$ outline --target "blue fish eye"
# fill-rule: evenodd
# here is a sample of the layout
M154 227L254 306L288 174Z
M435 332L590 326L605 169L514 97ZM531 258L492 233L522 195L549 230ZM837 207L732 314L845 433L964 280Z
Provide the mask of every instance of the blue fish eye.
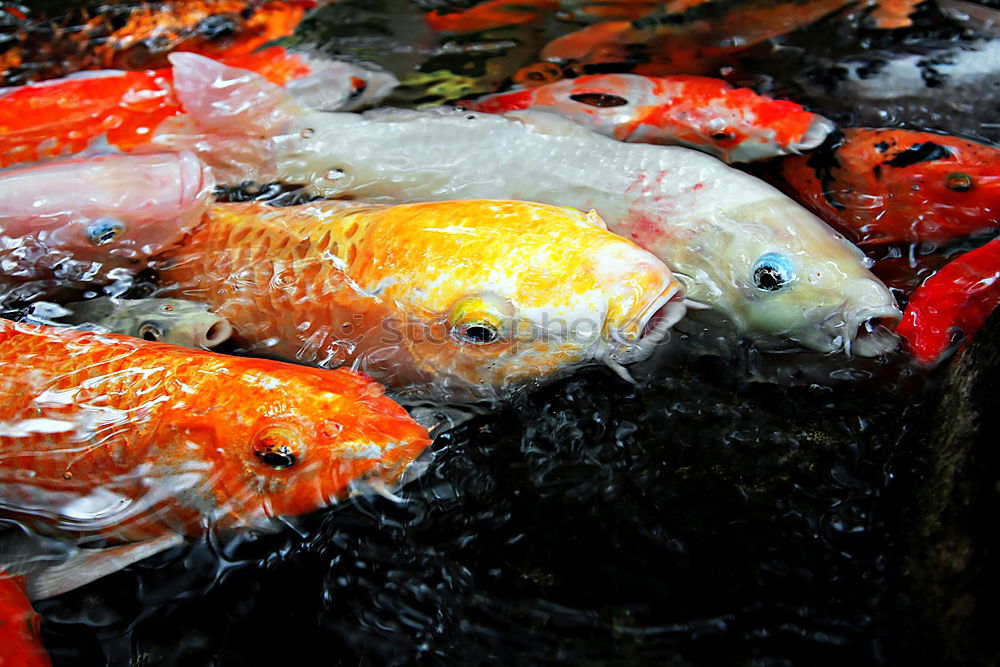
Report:
M756 288L765 291L778 291L794 280L795 276L789 258L776 253L766 253L757 259L752 270L753 283Z
M120 235L125 229L125 224L116 219L110 218L98 218L89 225L86 232L88 240L95 245L102 245L110 242Z

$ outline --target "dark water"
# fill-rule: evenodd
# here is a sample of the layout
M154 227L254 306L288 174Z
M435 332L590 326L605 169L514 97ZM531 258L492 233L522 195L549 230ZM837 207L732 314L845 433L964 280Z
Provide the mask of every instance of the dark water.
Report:
M604 371L591 371L519 398L500 412L479 415L438 434L425 474L397 491L402 503L378 496L360 496L272 535L246 536L226 544L209 541L173 550L67 595L36 605L45 618L42 638L58 665L280 665L318 654L329 665L448 664L624 664L715 665L891 664L921 656L922 646L900 631L898 530L915 486L910 478L929 426L934 383L909 373L897 359L879 363L805 356L766 357L739 349L724 357L692 344L641 370L642 382L634 386ZM418 20L419 11L456 7L463 3L352 0L326 8L301 27L298 39L337 54L378 61L400 75L405 84L391 101L405 106L435 103L499 88L553 36L575 26L555 21L453 37L433 36ZM962 29L924 6L915 29L890 35L827 21L782 39L783 44L824 53L900 48L909 39L963 39ZM764 81L752 63L767 62L768 52L757 50L742 78ZM793 89L776 65L767 75L774 88Z

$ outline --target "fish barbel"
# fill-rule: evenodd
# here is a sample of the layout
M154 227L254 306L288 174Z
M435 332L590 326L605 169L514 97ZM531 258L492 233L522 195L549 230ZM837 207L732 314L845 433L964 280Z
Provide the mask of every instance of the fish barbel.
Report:
M450 110L369 112L365 114L309 113L297 108L284 91L253 75L189 54L174 54L176 86L189 111L171 132L154 138L155 145L196 150L216 168L230 173L237 167L241 177L304 184L328 198L347 196L385 203L482 198L512 198L596 210L613 231L631 239L663 259L686 285L690 299L717 310L746 336L768 346L800 345L825 352L845 350L864 355L876 355L891 343L880 325L894 323L901 316L892 295L867 269L863 253L772 186L691 149L623 143L596 134L552 114L527 110L500 115Z
M781 175L796 198L858 244L922 242L936 243L969 236L996 228L1000 222L1000 148L958 137L903 129L848 128L811 155L786 158L780 164Z
M730 162L745 162L809 150L819 145L835 127L830 121L790 101L770 99L745 88L734 88L721 79L683 75L652 77L630 74L585 75L530 88L516 89L478 98L461 105L476 111L498 113L529 108L559 114L593 131L622 141L659 144L676 144L698 149Z
M171 535L200 536L210 529L265 528L277 517L301 515L318 509L345 495L351 482L370 475L392 480L429 444L426 431L385 395L380 385L346 369L327 371L262 360L231 357L132 338L0 320L0 476L0 514L20 520L40 532L108 542L131 542Z
M190 152L117 155L59 161L28 168L0 171L0 278L20 280L54 277L77 280L103 281L114 268L141 270L152 255L176 243L199 222L207 209L213 182L204 165Z
M382 206L327 201L292 207L272 207L259 203L216 205L186 245L166 257L159 277L173 295L206 303L235 327L235 338L252 350L326 367L350 364L395 389L454 399L499 397L521 385L545 381L587 362L602 362L616 368L649 355L684 311L681 287L661 261L633 243L609 232L597 216L543 204L503 201L468 201Z

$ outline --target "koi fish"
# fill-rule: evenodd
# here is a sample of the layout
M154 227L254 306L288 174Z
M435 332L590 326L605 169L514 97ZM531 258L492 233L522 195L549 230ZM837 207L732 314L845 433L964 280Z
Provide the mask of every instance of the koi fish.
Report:
M809 156L785 158L780 165L781 175L798 199L839 230L860 244L919 242L940 242L971 235L995 228L1000 220L1000 149L957 137L910 130L851 128Z
M467 201L402 205L390 207L326 201L277 209L258 202L217 205L183 248L167 255L158 272L171 294L203 302L234 325L236 340L252 350L325 367L350 364L396 389L422 394L439 393L448 398L493 398L523 384L543 382L587 362L602 362L624 374L621 365L647 357L685 311L680 284L659 260L630 241L610 233L597 215L553 206L525 202Z
M47 667L51 665L48 655L38 639L39 617L34 611L29 601L15 579L0 569L0 665L7 665L19 667Z
M249 55L270 41L291 35L308 9L317 6L313 0L157 0L135 3L103 6L95 13L91 10L70 11L60 17L23 16L18 30L10 36L15 43L0 54L0 69L3 85L18 85L44 79L62 77L77 71L99 69L152 69L165 67L167 53L182 50L219 58Z
M199 150L217 171L239 169L237 178L304 184L321 196L362 198L382 203L463 198L512 198L596 210L613 231L629 238L664 260L686 285L689 299L719 312L741 333L762 345L781 347L796 344L825 352L849 351L862 355L876 355L892 343L882 324L896 323L900 314L891 293L866 269L866 259L859 250L776 189L709 156L690 149L616 142L547 112L521 111L498 115L453 110L379 111L364 114L312 113L297 109L285 91L255 76L194 55L174 53L175 84L188 112L169 134L153 138L156 146ZM230 148L239 136L239 154Z
M265 360L231 357L111 334L100 334L0 320L0 357L4 369L0 385L0 513L43 533L74 538L80 543L122 543L117 550L149 543L173 547L181 537L200 537L209 530L266 529L278 518L316 511L348 493L350 483L366 477L392 482L429 443L427 433L372 380L345 369L327 371ZM83 584L92 573L78 571L76 579L64 571L59 586L26 583L32 599Z
M463 10L450 12L432 11L424 15L426 22L432 30L439 32L467 33L514 25L536 22L545 17L547 13L556 10L559 5L558 0L490 0Z
M25 280L54 277L85 281L104 281L113 269L142 270L150 256L177 242L203 218L213 183L203 164L190 152L135 155L113 155L81 160L64 160L34 167L0 172L0 274L8 279Z
M105 71L0 90L0 166L31 162L79 153L91 145L110 146L126 152L148 143L153 131L167 118L182 113L183 109L173 90L171 69L132 72ZM274 83L284 85L301 105L320 110L354 110L380 101L397 82L392 75L384 71L338 61L322 60L274 47L258 53L225 59L232 66L257 72Z
M67 314L58 319L69 324L81 325L90 324L100 330L139 338L150 341L168 343L185 347L211 349L228 340L232 334L232 326L223 318L210 312L207 305L184 300L155 298L145 299L118 299L111 297L100 297L85 301L66 304Z
M1000 238L961 255L944 266L914 291L896 331L905 341L916 362L926 365L938 363L959 340L970 338L985 322L1000 302Z
M542 59L562 62L571 61L584 65L604 63L628 63L634 73L656 76L675 74L710 74L721 64L741 52L768 39L810 24L856 0L755 0L751 2L733 4L720 0L710 0L676 13L663 11L631 21L610 21L597 23L553 40L541 52Z
M729 162L746 162L813 149L835 128L830 121L789 101L771 99L746 88L734 88L723 80L693 76L649 77L627 74L583 76L526 89L521 88L482 97L462 105L475 111L497 113L528 108L557 113L591 130L622 141L682 145L701 150Z

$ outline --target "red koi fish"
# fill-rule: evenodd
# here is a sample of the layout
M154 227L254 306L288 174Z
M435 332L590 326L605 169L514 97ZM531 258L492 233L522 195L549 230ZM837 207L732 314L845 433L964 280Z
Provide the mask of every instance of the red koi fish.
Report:
M924 282L913 294L896 331L905 341L915 360L928 366L941 360L958 339L970 338L983 324L1000 302L1000 238L958 257Z
M23 16L23 23L13 35L16 44L0 54L0 80L9 85L65 76L76 71L91 69L142 69L167 67L166 56L173 51L182 50L213 57L232 57L250 54L268 42L290 35L308 10L318 4L311 0L158 0L143 2L102 6L96 13L86 9L71 11L58 18Z
M714 155L728 162L745 162L812 149L819 145L835 127L830 121L792 102L772 99L745 88L734 88L723 80L694 76L649 77L629 74L587 75L530 88L522 88L483 97L462 104L473 110L494 113L530 108L557 113L593 131L624 141L641 143L685 145Z
M107 71L32 84L0 91L0 167L79 153L100 137L110 146L126 152L147 143L153 132L164 119L180 114L184 110L174 91L172 68L140 71ZM225 58L225 64L255 72L275 83L286 86L303 106L325 110L350 109L376 99L395 83L395 79L387 73L336 61L320 61L276 46L256 53Z
M597 23L554 40L544 47L541 53L542 59L562 62L571 61L584 65L603 63L626 63L634 73L658 76L674 74L708 74L737 54L763 41L811 23L849 4L855 0L804 0L793 2L782 0L758 0L734 5L720 0L710 0L679 13L662 12L632 21L612 21Z
M437 10L426 13L424 18L432 29L439 32L469 33L512 25L532 23L541 19L550 11L558 10L559 0L489 0L465 10L443 13Z
M0 569L0 666L21 667L48 667L52 663L38 639L39 619L19 584L4 571Z
M797 199L858 244L936 242L968 236L995 228L1000 220L1000 149L957 137L911 130L854 128L845 130L842 136L807 156L785 158L780 165L781 175Z

